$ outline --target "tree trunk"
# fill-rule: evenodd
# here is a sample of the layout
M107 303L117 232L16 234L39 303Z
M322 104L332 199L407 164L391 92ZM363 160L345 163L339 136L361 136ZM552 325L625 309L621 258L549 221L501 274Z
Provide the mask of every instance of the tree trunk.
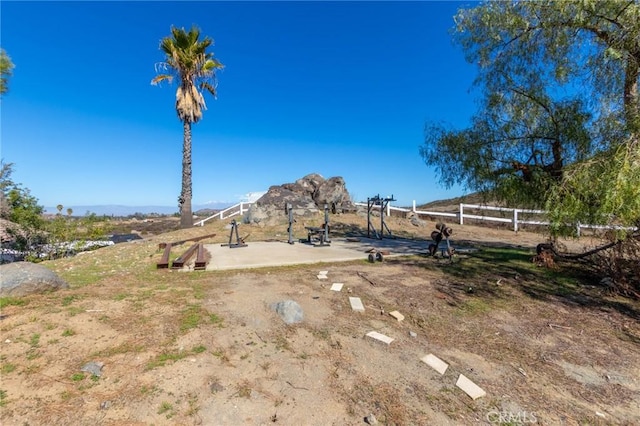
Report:
M183 120L183 147L182 170L182 185L180 201L180 211L181 217L180 224L181 228L189 228L193 226L192 203L192 151L191 128L191 122L187 120Z

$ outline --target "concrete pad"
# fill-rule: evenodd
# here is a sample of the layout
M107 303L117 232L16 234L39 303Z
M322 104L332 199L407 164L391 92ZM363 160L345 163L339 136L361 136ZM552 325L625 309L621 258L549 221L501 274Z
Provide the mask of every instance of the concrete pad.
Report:
M393 312L389 312L389 315L393 317L399 321L399 322L404 320L404 315L403 315L397 311L391 311Z
M434 355L433 354L429 354L420 359L425 363L442 375L445 373L449 365Z
M337 292L341 291L342 288L344 284L342 283L333 283L330 289L333 291L337 291Z
M327 270L323 271L319 271L319 275L325 275L325 276L327 275L329 271L325 271Z
M352 308L352 310L362 312L366 311L365 310L365 309L360 298L356 297L349 297L350 304Z
M474 400L484 396L486 396L486 392L481 388L465 376L461 374L460 375L456 383L456 386L463 390L466 393Z
M366 336L386 344L389 345L394 339L382 334L375 331L372 331L368 333L367 332Z
M325 280L329 278L325 275L317 275L317 278L320 280Z
M211 259L207 265L205 270L219 270L242 269L278 266L360 260L366 259L365 250L372 247L389 250L392 254L386 257L394 257L428 252L429 241L417 241L405 239L385 239L381 240L365 238L361 238L359 242L351 242L343 238L332 238L331 246L319 248L306 244L289 244L285 241L281 242L247 241L247 246L235 248L224 247L219 244L204 244L204 248L210 253Z

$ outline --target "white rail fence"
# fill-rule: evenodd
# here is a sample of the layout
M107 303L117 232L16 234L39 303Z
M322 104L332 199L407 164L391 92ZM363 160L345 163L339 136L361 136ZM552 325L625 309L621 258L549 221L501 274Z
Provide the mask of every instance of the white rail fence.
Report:
M194 223L194 226L204 226L204 223L212 219L218 218L222 220L223 219L228 218L239 215L243 215L248 210L252 203L250 202L241 202L216 213L215 214Z
M418 215L429 216L440 216L444 217L455 218L461 226L464 224L464 219L471 219L505 223L509 223L513 225L513 230L517 233L521 224L548 226L550 222L543 220L533 220L520 218L520 214L527 215L546 215L547 211L539 210L521 209L460 203L458 213L447 212L427 211L417 210L415 201L414 199L412 209L396 207L387 204L386 211L387 216L391 216L392 211L405 212L412 212ZM609 229L638 230L634 227L625 227L610 225L600 225L578 224L576 229L578 237L583 229ZM507 213L507 217L500 217L478 214L465 213L465 209L475 211L473 210L500 212ZM367 203L354 203L355 205L367 207ZM376 205L372 207L380 210L380 205Z
M531 225L548 226L550 222L543 220L531 220L528 218L521 218L521 215L531 216L532 215L544 215L548 212L540 210L521 209L460 203L458 213L449 212L427 211L417 210L415 199L411 208L394 207L387 203L386 212L387 216L391 216L393 211L408 213L412 212L418 215L455 218L460 225L463 225L465 219L469 219L512 224L515 233L519 230L520 225ZM245 214L253 203L249 202L241 202L195 223L194 226L204 226L204 223L215 218L223 219ZM578 237L583 229L594 229L607 230L612 229L635 230L638 228L607 225L600 225L578 224L576 229ZM465 209L473 211L485 211L507 213L502 217L492 216L481 214L465 213ZM366 203L358 203L357 201L356 206L368 207ZM375 205L371 207L380 210L380 205Z

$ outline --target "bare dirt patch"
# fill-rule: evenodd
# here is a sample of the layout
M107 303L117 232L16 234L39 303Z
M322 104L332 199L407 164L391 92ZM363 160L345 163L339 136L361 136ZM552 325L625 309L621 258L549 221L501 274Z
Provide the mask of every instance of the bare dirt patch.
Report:
M1 423L6 425L73 424L133 425L160 424L317 424L360 425L372 413L381 424L417 424L450 425L534 423L543 424L640 424L640 304L608 295L598 281L563 263L553 270L537 267L531 261L536 244L545 240L540 234L455 225L454 243L481 249L477 253L458 255L451 264L447 259L416 256L389 259L381 263L355 262L219 272L181 272L154 269L161 254L158 243L217 233L209 242L222 243L229 237L223 221L203 227L169 233L45 264L69 282L71 289L50 294L5 300L0 323ZM287 326L269 307L274 301L295 300L304 310L304 322ZM250 233L253 240L286 239L286 227L242 226L241 234ZM363 218L347 215L333 219L335 232L357 234L367 227ZM433 227L414 228L404 219L390 218L390 229L414 238L427 238ZM474 401L454 385L461 373L486 390L487 396ZM431 352L450 365L442 377L419 359ZM80 370L90 361L105 363L99 378ZM371 330L395 338L389 346L364 337ZM361 297L366 312L352 312L348 296ZM566 245L580 249L594 242L569 240ZM317 280L318 270L329 270L328 281ZM345 283L341 292L330 291L331 282ZM406 318L400 323L387 313L400 311Z

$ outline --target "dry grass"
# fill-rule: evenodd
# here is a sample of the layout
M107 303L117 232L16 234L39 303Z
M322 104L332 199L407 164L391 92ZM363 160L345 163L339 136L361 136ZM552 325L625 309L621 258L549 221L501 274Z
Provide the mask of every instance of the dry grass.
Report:
M2 424L258 424L276 421L283 424L361 424L364 417L373 413L382 424L487 424L487 412L534 412L543 424L638 424L640 391L636 379L640 374L640 308L637 303L610 297L579 271L562 263L553 270L536 267L531 261L534 246L544 237L522 233L518 235L466 226L454 228L456 239L485 247L475 255L460 255L451 263L420 256L390 259L374 266L363 261L327 265L332 277L346 283L342 294L318 287L315 265L240 271L184 273L154 268L161 254L157 244L217 233L206 242L221 243L228 241L227 221L213 222L201 228L175 231L65 259L45 263L71 284L70 290L18 299L3 299L0 342L4 342L0 357ZM267 307L269 302L283 298L297 299L305 309L304 323L286 327ZM247 241L286 239L286 226L240 225L240 235L251 234ZM366 217L345 215L332 217L334 235L366 233ZM486 389L488 397L473 401L454 386L458 374L464 374ZM401 218L389 218L389 227L399 234L426 239L434 226L414 228ZM451 366L442 377L418 360L427 353L435 353ZM93 360L106 364L99 380L77 376L82 365ZM397 339L387 348L363 337L372 329ZM346 298L348 290L362 299L367 309L363 314L353 314ZM387 314L396 308L406 316L400 323ZM375 287L360 277L359 272L375 279Z

